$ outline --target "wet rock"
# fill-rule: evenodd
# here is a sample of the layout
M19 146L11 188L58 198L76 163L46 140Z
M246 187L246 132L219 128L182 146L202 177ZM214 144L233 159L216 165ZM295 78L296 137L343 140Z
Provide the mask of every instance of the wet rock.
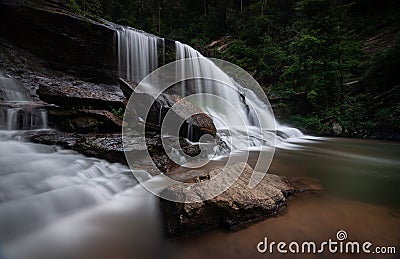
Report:
M67 132L86 133L120 133L122 130L123 120L111 112L104 110L89 110L85 109L81 110L73 110L53 109L48 112L49 118L49 124L55 128L61 131Z
M37 91L38 94L41 100L51 104L55 104L63 107L78 108L84 107L94 109L103 109L112 107L116 109L123 108L125 107L125 99L121 91L116 87L108 85L86 83L84 82L77 82L73 84L61 81L60 84L55 83L50 85L41 85Z
M202 135L207 134L214 136L216 135L216 128L214 124L212 119L203 111L199 108L196 107L189 102L183 99L177 95L172 95L170 96L175 106L174 110L180 118L186 118L185 123L182 128L181 135L190 137L188 138L194 141L198 141L198 140Z
M152 175L156 175L162 172L166 173L175 169L179 166L173 162L166 153L160 135L146 139L144 144L139 134L132 133L129 139L129 143L123 144L122 134L83 134L63 132L53 130L51 131L42 131L26 132L24 137L33 142L48 145L56 145L68 149L74 150L85 155L107 160L111 162L117 162L127 165L126 154L134 164L134 168L140 168L147 171ZM182 149L188 154L194 156L200 152L199 145L193 145L184 139L179 140ZM152 157L152 162L148 160L148 155ZM165 143L173 140L164 139Z
M60 146L62 148L74 150L82 154L89 156L107 160L111 162L117 162L123 164L127 164L125 159L124 150L122 143L122 138L120 134L81 134L53 131L45 131L41 132L26 132L24 137L35 143Z
M332 125L332 130L334 135L337 136L341 135L343 133L343 129L341 125L339 123L335 122Z
M297 192L321 190L321 186L313 180L302 178L288 178L270 174L266 174L263 180L253 189L249 188L249 183L253 170L249 165L241 163L222 169L217 169L194 176L183 181L189 183L207 181L217 175L222 173L222 177L217 181L213 182L213 186L217 189L223 182L229 180L224 177L231 177L233 172L238 172L242 171L238 180L227 190L223 193L210 200L194 203L180 203L162 200L160 202L167 233L173 236L177 236L218 226L223 227L232 228L248 222L254 221L266 218L277 214L280 209L286 205L286 197ZM180 185L174 185L167 188L162 192L166 192L172 197L181 198L186 197L188 188ZM200 198L205 196L205 192L213 190L206 190L196 189L195 194Z
M141 100L135 103L132 103L128 110L135 110L136 114L146 121L146 130L160 133L161 127L172 134L178 133L180 137L185 137L192 141L198 142L201 136L208 134L215 137L216 133L216 128L211 118L203 111L175 94L162 94L156 99L148 93L137 93L133 90L138 85L120 78L119 81L119 85L126 98L129 99L133 93L135 96L135 100ZM172 112L166 124L163 123L165 117L170 111ZM182 125L178 131L174 128L177 125Z
M120 88L122 91L124 95L128 100L134 92L134 90L137 85L137 83L128 81L121 78L119 78L118 81Z

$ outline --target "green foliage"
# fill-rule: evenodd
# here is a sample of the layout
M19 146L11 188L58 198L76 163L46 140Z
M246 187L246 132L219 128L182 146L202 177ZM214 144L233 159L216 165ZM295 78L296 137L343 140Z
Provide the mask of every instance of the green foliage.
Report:
M300 130L310 132L317 133L321 127L321 123L320 119L316 116L315 115L305 116L297 114L289 116L288 121L294 126L300 129Z
M78 3L74 0L68 0L67 3L68 8L73 12L76 14L82 14L82 11Z
M94 4L90 5L87 11L87 12L95 17L102 17L103 15L103 10L101 2L97 2L97 0Z
M124 109L120 108L116 109L117 108L109 107L111 108L111 112L116 116L121 119L124 119L124 113L125 113Z

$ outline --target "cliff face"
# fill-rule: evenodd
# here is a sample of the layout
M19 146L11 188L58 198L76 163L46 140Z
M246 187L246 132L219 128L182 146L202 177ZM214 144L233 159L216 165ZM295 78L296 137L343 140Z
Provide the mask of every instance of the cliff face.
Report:
M96 22L86 18L69 12L65 10L60 2L56 1L28 1L18 0L16 1L4 0L0 1L1 17L1 27L0 36L16 46L26 50L44 60L44 65L51 69L61 71L78 77L87 81L108 83L116 82L116 64L114 42L114 25L106 22Z

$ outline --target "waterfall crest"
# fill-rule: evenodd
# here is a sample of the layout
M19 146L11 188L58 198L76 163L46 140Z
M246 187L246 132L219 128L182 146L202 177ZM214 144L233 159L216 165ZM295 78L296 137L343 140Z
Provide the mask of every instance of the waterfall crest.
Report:
M147 33L130 28L125 28L123 27L119 30L117 30L118 62L120 76L130 81L139 82L146 76L156 69L158 68L159 50L159 46L163 46L164 42L164 39Z

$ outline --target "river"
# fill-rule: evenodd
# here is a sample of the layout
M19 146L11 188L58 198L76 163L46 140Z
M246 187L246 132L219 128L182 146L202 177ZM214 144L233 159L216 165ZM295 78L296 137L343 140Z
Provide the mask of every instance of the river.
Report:
M369 140L333 138L307 139L293 141L276 150L275 156L270 168L270 172L293 177L304 176L319 179L324 188L324 192L298 194L289 199L288 207L281 215L258 222L238 231L232 231L214 230L171 241L175 251L179 251L177 258L283 258L398 258L400 250L400 194L398 190L400 182L400 144L392 142ZM320 254L280 254L276 251L272 254L260 254L257 250L257 244L267 238L271 241L284 241L288 243L295 241L313 241L319 243L336 238L336 233L341 230L347 231L348 240L361 242L369 241L376 246L393 246L397 248L397 255L367 254L332 254L327 252ZM253 152L251 162L255 160L258 154Z
M400 208L398 187L400 183L399 164L400 144L391 142L332 138L306 138L295 139L278 148L269 171L281 175L317 178L325 188L323 192L301 194L290 198L288 208L279 215L236 231L213 230L174 240L166 239L163 234L157 199L146 191L125 173L129 170L121 165L109 163L52 147L23 142L9 132L2 132L0 165L1 171L0 181L2 198L0 205L2 251L6 258L166 258L242 258L267 257L257 252L256 245L266 236L277 241L284 240L325 240L334 236L338 230L345 229L352 240L371 240L374 244L400 246ZM159 185L158 177L149 180L152 184ZM253 152L249 164L259 155ZM143 171L133 172L149 178ZM321 258L314 255L303 255L309 258Z

